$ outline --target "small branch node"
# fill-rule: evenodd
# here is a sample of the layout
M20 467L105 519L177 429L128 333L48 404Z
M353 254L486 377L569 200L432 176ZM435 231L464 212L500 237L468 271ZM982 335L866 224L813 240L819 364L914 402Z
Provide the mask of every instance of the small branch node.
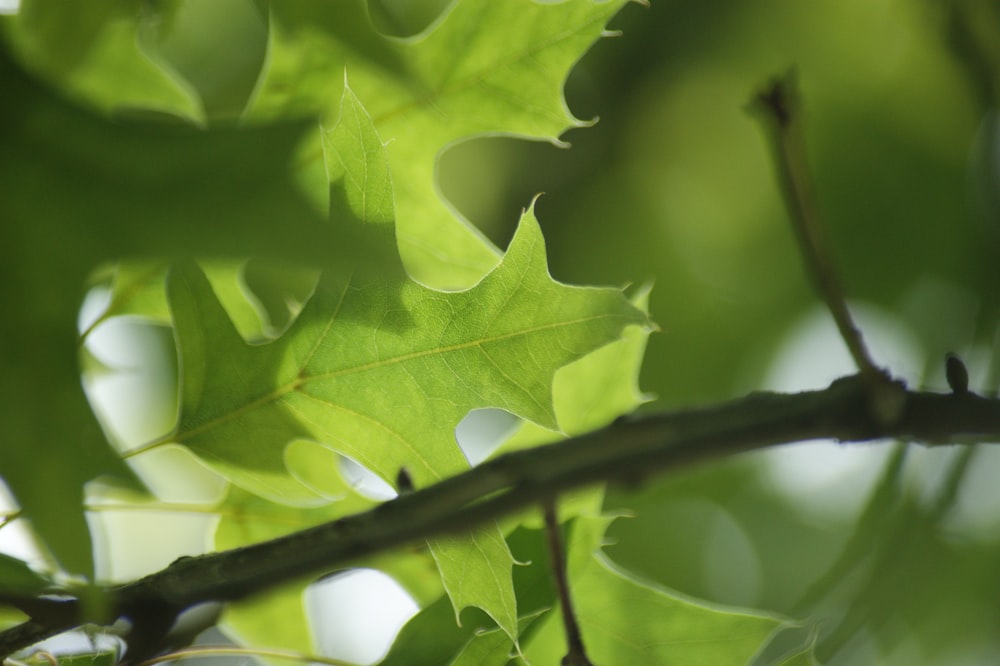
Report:
M956 354L949 352L946 356L946 378L949 386L955 395L962 396L969 394L969 376L966 366Z

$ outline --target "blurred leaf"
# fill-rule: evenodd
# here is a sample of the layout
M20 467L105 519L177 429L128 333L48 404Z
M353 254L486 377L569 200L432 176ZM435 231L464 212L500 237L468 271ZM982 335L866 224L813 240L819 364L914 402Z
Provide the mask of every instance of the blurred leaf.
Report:
M238 120L254 87L265 54L267 35L265 11L261 11L257 0L214 0L210 2L191 2L187 0L139 0L143 5L142 10L144 17L139 35L142 45L154 52L158 60L165 62L197 92L207 123L231 123Z
M0 603L3 603L5 596L30 597L37 595L53 586L53 580L36 572L24 561L0 552Z
M286 158L305 126L295 125L240 131L199 132L128 123L110 123L62 100L25 74L5 51L0 52L0 81L5 92L0 114L0 178L6 189L0 201L0 274L3 284L17 286L2 295L5 321L17 323L0 330L4 372L0 384L0 400L6 409L0 451L0 470L34 527L62 565L73 572L90 573L92 557L82 506L82 484L105 473L135 483L130 471L107 445L83 395L78 374L76 315L87 274L101 263L123 256L232 255L259 254L313 262L319 265L354 265L373 254L359 241L321 221L286 177ZM60 417L51 418L54 404Z
M125 108L151 110L172 114L197 124L205 118L200 101L190 87L142 48L142 41L137 34L144 25L155 18L144 14L153 3L125 2L118 0L89 0L85 3L77 3L69 12L65 3L58 0L23 0L17 13L5 21L6 35L26 66L81 100L107 113Z
M391 144L389 152L399 224L398 233L403 260L413 277L431 285L453 288L470 286L497 262L497 252L485 238L463 221L442 201L435 184L437 157L445 147L474 136L502 134L554 141L564 130L584 124L568 113L561 89L570 68L602 33L606 23L627 1L578 0L547 4L516 0L458 0L423 34L403 40L378 35L369 21L362 0L330 4L301 1L272 3L269 54L256 95L246 114L252 120L336 111L346 71L350 84L371 113L380 136ZM313 147L302 148L303 168L317 175L304 175L305 181L320 185L318 137L312 137Z
M164 257L181 255L272 256L334 267L338 261L364 259L366 250L333 225L324 224L286 174L289 156L309 122L244 130L193 131L146 124L107 122L66 103L28 78L6 57L0 63L0 78L10 95L0 111L4 132L4 169L14 162L21 170L10 174L12 187L3 204L8 229L29 247L45 248L40 239L61 238L64 244L48 249L64 260L90 267L98 260L133 255ZM30 217L35 227L24 223Z
M469 606L481 608L489 614L506 635L508 641L516 641L518 630L518 617L517 600L511 576L511 567L514 561L501 532L495 522L474 529L460 537L432 539L429 543L446 589L456 613L456 621L460 622L461 611Z

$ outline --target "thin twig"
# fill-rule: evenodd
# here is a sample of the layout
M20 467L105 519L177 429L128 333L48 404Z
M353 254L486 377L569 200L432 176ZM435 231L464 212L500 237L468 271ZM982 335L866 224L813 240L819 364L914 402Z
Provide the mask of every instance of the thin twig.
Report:
M773 143L777 173L803 259L821 296L830 312L854 362L859 371L874 383L885 381L886 374L875 365L869 354L859 330L853 322L828 249L819 210L809 176L808 162L801 128L801 116L794 73L790 73L773 81L770 86L756 97L753 107L761 111L765 122L763 124Z
M567 653L561 661L562 666L593 666L586 654L570 595L566 569L566 562L561 542L560 524L556 514L555 499L550 498L542 502L552 569L560 602L567 645Z

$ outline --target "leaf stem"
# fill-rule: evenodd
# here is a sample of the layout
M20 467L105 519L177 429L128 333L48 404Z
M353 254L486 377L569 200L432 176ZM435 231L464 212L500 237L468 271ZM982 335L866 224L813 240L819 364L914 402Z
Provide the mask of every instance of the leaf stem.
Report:
M171 432L133 448L124 451L120 454L123 459L128 459L173 442L177 441L177 437L175 432Z
M179 503L152 501L154 502L128 503L116 503L106 502L98 503L86 502L83 508L89 512L156 512L216 515L228 516L233 514L224 510L219 503L213 504Z
M20 508L0 513L0 529L1 529L19 518L23 512Z
M552 570L560 603L567 645L567 653L561 661L562 666L594 666L587 657L571 599L566 569L566 561L561 542L560 525L556 512L556 499L550 498L542 502Z

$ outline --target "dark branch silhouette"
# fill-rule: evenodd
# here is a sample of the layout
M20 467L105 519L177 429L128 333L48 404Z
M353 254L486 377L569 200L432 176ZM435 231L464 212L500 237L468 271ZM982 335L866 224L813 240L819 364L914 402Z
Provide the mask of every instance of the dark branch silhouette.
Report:
M432 486L403 495L370 510L269 541L226 551L179 559L164 569L136 581L104 589L110 609L107 622L126 616L139 635L162 629L165 619L201 602L240 600L294 579L322 576L360 558L442 534L458 533L572 489L603 482L635 484L654 474L726 456L792 442L829 438L847 442L894 438L933 445L977 441L1000 441L1000 399L987 399L971 393L936 393L908 390L899 382L888 382L878 389L891 399L872 401L872 384L861 374L838 379L826 389L793 394L759 393L706 409L651 414L622 419L603 429L541 447L506 454ZM84 623L79 602L68 600L58 606L58 612L41 612L29 621L0 634L0 654L7 654Z

